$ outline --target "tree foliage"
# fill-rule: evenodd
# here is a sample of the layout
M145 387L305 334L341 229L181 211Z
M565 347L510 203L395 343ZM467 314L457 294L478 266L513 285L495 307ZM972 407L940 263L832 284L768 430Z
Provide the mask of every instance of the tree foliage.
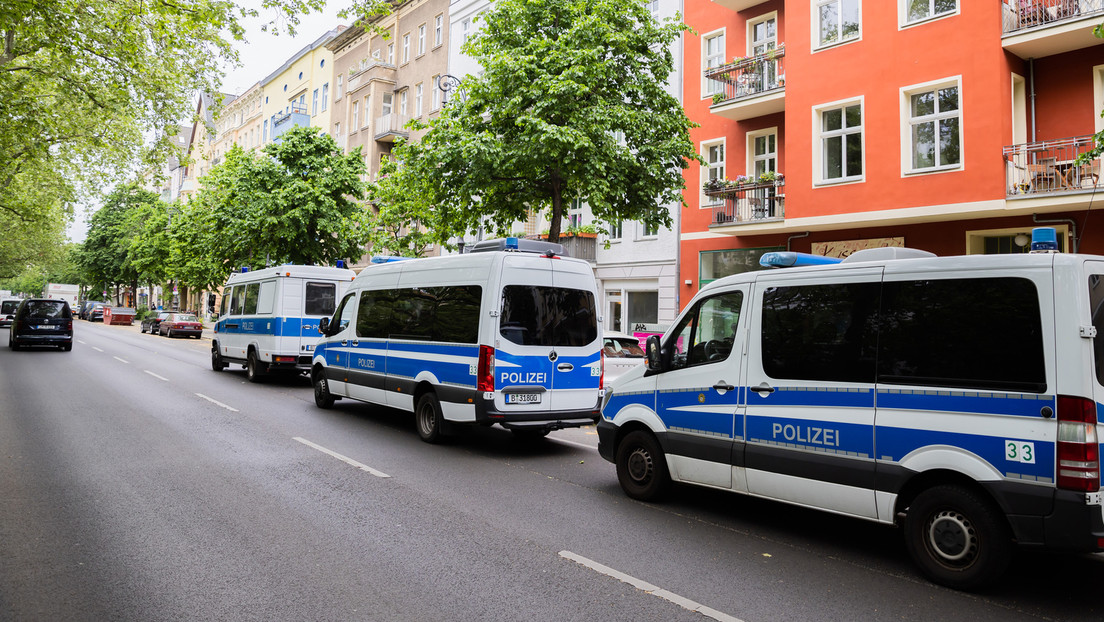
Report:
M105 291L123 284L136 284L139 280L148 281L160 275L145 271L149 264L146 258L133 250L142 246L144 236L148 235L148 218L166 209L163 202L156 193L141 188L135 184L124 184L118 186L106 197L103 206L91 216L87 236L78 256L78 261L85 276L83 281L91 286L94 291Z
M682 201L683 169L698 158L689 137L690 123L677 99L664 90L674 64L670 45L688 28L677 19L659 23L639 0L499 0L482 18L486 21L480 33L465 44L464 51L482 64L483 74L465 77L462 86L466 97L445 107L422 140L397 147L396 155L409 173L382 181L378 196L393 197L399 193L386 186L414 179L432 189L432 201L422 206L426 213L415 213L439 239L483 225L501 233L532 209L552 211L550 239L557 240L565 204L578 197L586 200L598 221L639 220L654 226L671 224L665 204Z
M433 189L424 179L413 176L409 168L389 159L381 166L379 182L368 186L368 201L375 206L370 216L370 233L369 244L373 252L415 257L422 255L440 236L439 232L427 227L434 220Z

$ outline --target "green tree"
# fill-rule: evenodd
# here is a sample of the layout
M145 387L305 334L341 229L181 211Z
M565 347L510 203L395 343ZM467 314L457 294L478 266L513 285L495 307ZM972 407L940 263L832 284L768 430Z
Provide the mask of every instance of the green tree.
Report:
M550 240L558 240L565 203L584 197L598 221L639 220L651 226L671 225L670 214L660 206L682 200L683 170L698 157L689 138L690 122L677 99L664 90L674 64L670 46L688 28L676 19L659 23L639 0L499 0L482 18L486 21L480 33L465 44L464 51L482 64L483 74L463 78L465 97L446 107L420 142L409 142L396 149L396 155L411 177L432 188L432 210L416 215L443 243L450 236L482 225L500 234L533 209L551 211Z
M432 203L432 189L423 178L414 177L408 167L402 166L390 159L382 164L379 182L368 186L368 200L375 207L370 215L370 229L369 245L373 252L389 253L404 256L421 256L440 235L425 225L434 220L434 207Z
M133 184L125 184L116 187L106 198L102 207L92 214L86 239L82 246L78 261L86 276L86 280L93 286L95 291L106 291L125 284L130 286L132 294L136 293L139 272L134 263L131 248L135 241L142 233L142 223L137 214L147 214L162 201L157 194Z

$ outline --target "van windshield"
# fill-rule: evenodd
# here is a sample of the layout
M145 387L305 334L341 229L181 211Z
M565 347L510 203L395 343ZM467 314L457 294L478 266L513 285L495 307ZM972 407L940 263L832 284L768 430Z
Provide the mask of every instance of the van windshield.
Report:
M509 285L503 289L503 305L500 332L503 337L512 342L521 345L574 347L587 345L598 338L594 296L592 292L574 289L521 285Z

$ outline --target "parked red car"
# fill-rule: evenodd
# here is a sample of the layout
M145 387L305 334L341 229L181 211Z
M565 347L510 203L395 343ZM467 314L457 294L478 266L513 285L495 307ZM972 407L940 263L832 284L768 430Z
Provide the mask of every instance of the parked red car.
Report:
M200 338L202 333L202 326L195 314L181 313L170 313L160 321L158 328L159 335L173 337L177 335L192 336L196 338Z

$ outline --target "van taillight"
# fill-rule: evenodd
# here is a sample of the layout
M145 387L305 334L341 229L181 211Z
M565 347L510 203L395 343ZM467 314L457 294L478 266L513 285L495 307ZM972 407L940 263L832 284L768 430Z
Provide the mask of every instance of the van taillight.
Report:
M480 392L492 392L495 390L494 381L494 348L484 345L480 345L477 372L477 384L476 389Z
M599 389L604 388L604 375L605 357L604 350L600 352L600 362L601 368L600 372Z
M1057 401L1058 423L1057 452L1058 465L1057 488L1082 492L1097 492L1100 487L1099 445L1096 430L1097 419L1095 403L1091 400L1083 398L1059 395Z

